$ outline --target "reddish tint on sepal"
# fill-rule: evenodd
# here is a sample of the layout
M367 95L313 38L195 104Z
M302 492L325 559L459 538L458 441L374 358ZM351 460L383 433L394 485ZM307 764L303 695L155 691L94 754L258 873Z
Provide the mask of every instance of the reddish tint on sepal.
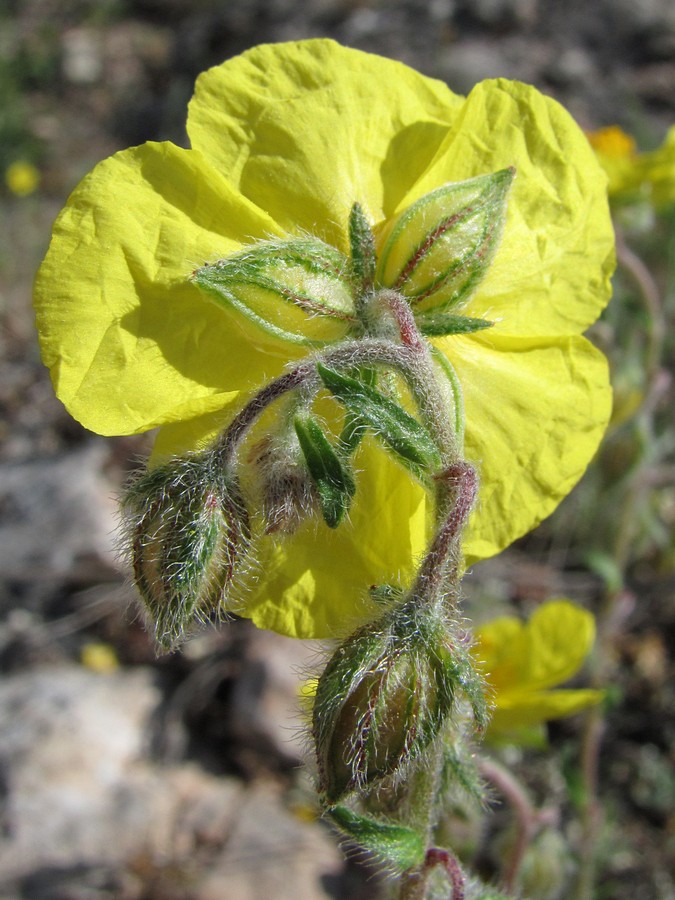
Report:
M122 503L123 514L128 525L131 555L135 581L147 612L154 625L156 639L165 648L176 646L194 623L206 620L222 612L239 568L247 553L249 541L248 513L235 485L220 469L211 454L195 454L171 462L143 474L130 486Z

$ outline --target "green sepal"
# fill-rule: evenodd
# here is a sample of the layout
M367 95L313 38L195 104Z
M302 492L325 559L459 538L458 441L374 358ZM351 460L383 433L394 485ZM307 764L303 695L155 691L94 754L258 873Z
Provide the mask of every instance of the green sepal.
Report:
M271 335L288 342L310 346L321 346L344 337L356 320L351 286L349 260L337 250L315 238L300 238L286 241L269 241L256 244L241 252L195 270L191 280L202 288L214 302L236 310Z
M376 266L375 240L373 232L359 203L355 203L351 210L349 218L349 233L352 271L357 292L365 293L373 290Z
M485 275L497 250L505 219L507 195L515 174L515 169L507 168L498 172L443 186L423 196L404 211L392 224L383 238L383 246L377 270L377 280L407 296L416 315L425 310L444 310L465 302Z
M447 740L443 747L442 754L442 764L439 781L439 788L441 793L451 793L458 787L479 806L483 806L486 801L486 791L485 784L479 772L473 751L473 745L460 734L459 739L454 742Z
M489 320L433 311L429 313L420 313L416 318L416 322L422 334L429 337L459 334L469 334L492 327L494 323Z
M313 711L312 728L317 755L320 790L327 805L336 805L354 791L369 791L384 779L403 771L418 760L440 733L455 707L456 691L464 686L456 681L456 672L448 662L456 644L438 610L419 608L416 600L401 603L386 611L381 618L355 632L338 647L318 680Z
M387 447L405 460L424 469L434 469L440 466L440 455L437 447L426 428L394 401L361 380L318 363L317 370L326 388L353 413L368 424L375 434Z
M369 595L371 599L380 604L390 607L400 602L404 594L403 589L397 586L386 584L377 585L371 586L369 590Z
M347 454L354 453L361 441L367 429L367 423L360 417L347 409L345 415L344 424L339 439L340 448ZM377 380L377 371L371 368L363 367L358 370L360 380L372 387L375 387Z
M398 824L386 822L356 813L344 806L335 806L327 812L329 816L338 829L359 845L394 867L401 872L419 865L425 860L425 839L414 830Z
M470 654L458 648L454 648L452 653L446 650L441 661L442 666L446 672L446 677L460 686L470 705L476 730L480 733L485 732L490 720L490 712L485 691L485 682Z
M216 455L207 451L173 459L136 477L127 488L121 504L135 581L147 612L154 625L156 640L165 649L170 649L180 642L196 622L206 621L225 610L228 598L237 581L239 570L250 549L249 514L236 481L221 465Z
M294 421L295 431L309 471L317 491L323 517L329 528L337 528L349 508L356 489L353 477L345 460L340 457L316 420L310 417L296 417Z

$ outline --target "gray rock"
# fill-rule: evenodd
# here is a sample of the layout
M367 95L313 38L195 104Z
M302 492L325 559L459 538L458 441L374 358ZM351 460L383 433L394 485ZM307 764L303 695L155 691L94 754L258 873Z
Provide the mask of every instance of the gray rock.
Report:
M108 452L104 444L96 442L75 453L31 462L6 464L0 468L0 568L5 579L19 581L53 580L63 578L69 581L86 580L107 574L116 568L116 504L112 496L113 490L101 474L104 459Z
M148 755L148 734L161 696L149 668L99 675L73 665L36 670L9 678L0 688L0 763L5 789L0 840L0 892L3 896L79 900L98 898L138 900L149 896L180 900L213 900L231 897L240 900L315 900L327 896L321 880L339 877L343 865L333 837L317 823L296 818L286 807L278 786L264 781L249 789L233 778L216 778L191 765L158 766Z

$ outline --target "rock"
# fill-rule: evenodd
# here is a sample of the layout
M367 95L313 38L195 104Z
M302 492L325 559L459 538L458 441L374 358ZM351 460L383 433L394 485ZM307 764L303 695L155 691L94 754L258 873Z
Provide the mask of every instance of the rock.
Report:
M277 757L283 766L297 766L307 754L307 739L300 709L300 689L303 683L316 668L317 649L310 643L251 628L246 649L246 662L234 684L231 699L232 735L249 749L254 748L258 754Z
M149 727L161 697L151 669L141 668L102 676L71 665L37 670L12 677L0 687L0 765L5 787L0 844L1 896L29 897L33 900L90 900L104 897L119 900L141 900L150 896L171 900L220 900L229 896L238 900L318 900L327 896L322 882L339 878L343 865L333 837L319 824L295 817L286 807L279 787L264 781L249 789L234 778L217 778L188 763L161 767L148 756Z
M61 456L22 463L9 463L0 467L0 567L6 580L33 582L63 580L70 582L93 580L108 577L117 569L115 533L117 527L116 506L112 497L112 489L101 474L103 463L108 451L103 443L93 442L77 452Z
M146 750L148 719L160 700L149 669L104 676L68 666L33 670L7 679L0 689L0 768L4 771L8 788L4 808L5 831L0 841L0 869L5 877L22 875L45 866L67 867L76 864L99 864L119 860L133 851L139 839L139 824L148 824L136 766Z

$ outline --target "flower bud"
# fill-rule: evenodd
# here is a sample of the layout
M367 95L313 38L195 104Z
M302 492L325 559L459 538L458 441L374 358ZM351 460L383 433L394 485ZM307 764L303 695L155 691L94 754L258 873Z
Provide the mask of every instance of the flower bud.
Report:
M131 553L135 580L145 606L154 624L156 640L166 648L175 645L194 621L202 621L221 611L239 564L247 551L249 534L247 512L234 483L220 470L211 454L197 454L173 461L143 474L129 489L122 503L123 513L131 525Z
M260 492L262 511L266 534L282 533L292 534L306 518L314 514L318 506L318 501L312 481L299 449L298 442L282 441L268 435L255 446L251 461L255 467Z
M195 270L191 280L201 287L215 303L235 310L259 326L262 333L284 341L307 346L317 346L344 338L355 321L355 314L349 263L346 257L334 248L315 238L297 238L284 241L268 241L255 244L239 253Z
M457 691L464 688L466 674L463 665L464 651L455 639L444 617L435 610L417 607L408 600L378 621L356 632L337 649L319 680L313 714L313 731L318 757L320 786L329 804L335 804L351 790L369 788L383 778L399 773L409 763L417 759L438 735L453 709Z
M441 323L437 316L465 303L486 274L498 248L505 219L507 198L516 170L508 168L497 172L442 186L420 198L393 220L382 237L382 246L377 275L379 281L404 295L411 303L419 326L424 330L425 319L430 318L430 333L440 334ZM474 327L485 327L491 323L476 325L482 320L474 320Z

